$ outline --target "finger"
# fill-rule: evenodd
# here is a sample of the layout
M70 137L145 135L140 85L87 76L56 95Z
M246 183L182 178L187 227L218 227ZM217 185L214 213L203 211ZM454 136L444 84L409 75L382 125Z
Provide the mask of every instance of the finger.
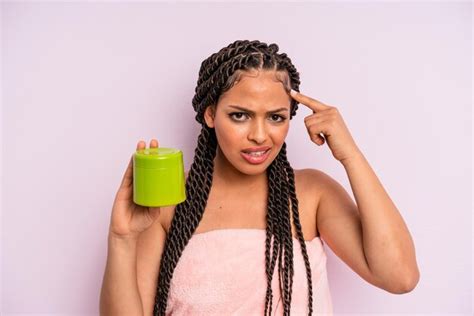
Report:
M133 159L134 155L132 155L126 170L123 176L122 181L120 187L128 187L132 185L133 183ZM140 140L137 144L136 149L138 150L143 149L146 147L146 143L142 140Z
M319 146L323 145L325 142L324 138L318 134L316 138L316 144Z
M320 145L324 144L325 138L324 140L323 134L324 136L323 132L318 133L314 133L314 134L308 129L307 131L310 138L312 140L318 145Z
M137 144L137 145L136 149L138 150L147 148L146 147L146 143L142 140L140 140Z
M133 181L133 155L132 155L126 170L123 176L120 186L120 188L128 187L132 185Z
M158 145L158 141L156 139L152 139L150 143L150 148L155 147L157 148L159 144Z
M290 94L295 100L304 105L305 105L313 111L313 113L317 113L315 112L320 111L331 108L327 105L315 99L305 95L292 89L291 88Z

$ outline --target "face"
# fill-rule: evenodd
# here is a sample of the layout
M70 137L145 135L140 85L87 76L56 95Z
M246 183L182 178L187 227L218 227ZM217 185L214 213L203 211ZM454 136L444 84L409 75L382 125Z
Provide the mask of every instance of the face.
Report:
M233 167L242 173L249 175L254 175L264 172L278 154L286 138L289 128L289 122L291 98L285 90L282 82L277 80L273 71L264 71L245 73L237 83L230 89L221 95L215 108L208 107L205 112L205 119L208 126L215 129L217 139L219 145L217 150L216 159L220 159L229 167ZM250 162L244 157L248 157L243 153L247 148L267 146L271 149L265 154L266 158L263 162L259 162L260 157L250 157Z

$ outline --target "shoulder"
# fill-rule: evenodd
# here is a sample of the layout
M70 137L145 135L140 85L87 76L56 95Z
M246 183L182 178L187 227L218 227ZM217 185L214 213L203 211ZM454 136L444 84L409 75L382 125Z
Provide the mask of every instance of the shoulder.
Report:
M332 185L335 181L333 178L324 172L318 169L310 168L304 168L306 169L295 170L295 182L298 174L299 181L301 185L309 189L317 194L321 194L328 186Z
M295 185L301 193L301 197L307 199L312 202L312 207L316 213L320 203L325 193L326 195L328 191L327 189L333 179L328 175L324 172L320 170L312 168L303 168L305 169L295 170Z
M300 186L307 188L316 199L316 203L315 208L317 209L317 213L320 213L320 209L322 205L321 202L325 200L347 201L348 194L347 192L340 183L328 174L320 170L312 168L307 168L299 171L300 175ZM318 214L318 218L320 215Z

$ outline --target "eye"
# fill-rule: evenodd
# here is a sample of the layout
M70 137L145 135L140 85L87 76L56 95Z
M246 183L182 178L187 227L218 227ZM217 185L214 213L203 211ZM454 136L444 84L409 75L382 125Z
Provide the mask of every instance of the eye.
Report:
M234 112L229 114L229 116L235 121L241 122L245 120L238 119L242 117L242 115L248 116L248 114L244 112ZM271 116L273 121L276 122L282 122L286 120L286 117L280 115L274 114L272 115Z
M237 121L241 121L243 120L235 119L236 116L234 115L247 115L246 113L242 112L232 112L234 113L230 113L229 115L233 120Z
M275 121L277 122L282 122L286 120L286 117L284 117L280 115L275 114L271 116L274 117L280 118L280 120Z

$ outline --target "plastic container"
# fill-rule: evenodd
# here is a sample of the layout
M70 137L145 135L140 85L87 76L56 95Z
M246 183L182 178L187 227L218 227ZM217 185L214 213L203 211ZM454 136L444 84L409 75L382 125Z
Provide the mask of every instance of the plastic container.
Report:
M185 184L185 176L182 150L173 148L156 147L158 148L149 148L137 150L134 155L133 160L133 199L134 203L144 206L153 207L176 205L182 202L186 199Z

